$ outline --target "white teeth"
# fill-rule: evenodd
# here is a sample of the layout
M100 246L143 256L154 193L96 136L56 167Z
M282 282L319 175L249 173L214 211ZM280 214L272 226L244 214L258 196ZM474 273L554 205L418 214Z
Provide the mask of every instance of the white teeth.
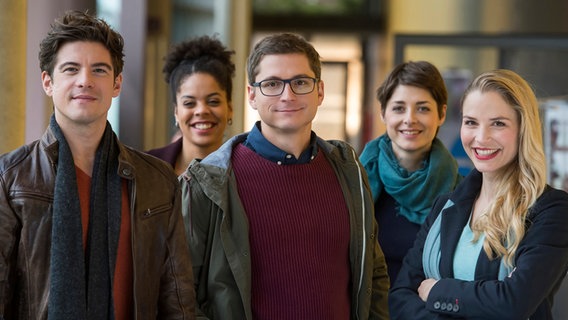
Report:
M489 150L485 149L485 150L476 149L477 154L485 156L488 155L492 154L496 152L498 151L496 150L491 149Z
M213 125L210 123L198 123L193 126L197 129L203 130L204 129L208 129L212 127Z
M420 132L416 130L415 131L411 131L403 130L402 133L405 134L410 135L417 134Z

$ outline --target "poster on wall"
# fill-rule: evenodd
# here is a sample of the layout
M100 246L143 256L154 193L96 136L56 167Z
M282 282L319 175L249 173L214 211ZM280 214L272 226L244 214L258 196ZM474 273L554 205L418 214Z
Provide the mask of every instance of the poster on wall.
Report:
M561 98L553 98L545 100L541 102L541 109L544 126L543 125L545 150L547 165L547 178L549 184L555 188L562 189L568 192L568 96Z

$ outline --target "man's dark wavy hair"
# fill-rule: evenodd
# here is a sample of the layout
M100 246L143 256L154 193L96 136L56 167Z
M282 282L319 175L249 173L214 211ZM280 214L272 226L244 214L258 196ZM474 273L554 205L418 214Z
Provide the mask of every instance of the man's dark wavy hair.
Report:
M64 13L64 15L54 21L47 35L42 41L40 45L39 58L40 67L41 71L46 71L51 77L55 66L57 54L60 48L65 44L71 42L82 41L95 42L100 43L108 49L111 57L114 75L115 79L122 72L124 61L124 52L123 54L124 41L121 35L110 27L104 20L95 17L85 12L71 10Z

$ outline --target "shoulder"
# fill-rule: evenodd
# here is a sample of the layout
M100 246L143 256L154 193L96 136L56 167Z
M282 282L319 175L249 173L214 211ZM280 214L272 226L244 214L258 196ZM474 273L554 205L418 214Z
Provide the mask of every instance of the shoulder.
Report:
M45 153L44 148L41 148L41 140L37 140L27 144L19 147L15 149L0 156L0 174L3 174L8 171L13 169L17 169L21 165L26 163L26 161L37 160L38 157L32 155L39 153Z
M133 172L137 179L143 179L150 178L154 179L159 178L163 178L169 180L173 180L177 181L177 177L169 164L162 160L153 156L120 143L120 155L119 161L122 168L127 169L130 167L131 171Z
M29 155L31 148L29 145L24 145L16 149L4 154L0 156L0 172L5 172L19 163Z
M197 165L218 167L223 169L227 169L230 165L231 156L235 147L245 141L249 133L242 133L232 137L224 143L216 150L200 161L194 163Z
M338 140L324 140L318 137L317 138L317 145L327 154L336 155L342 159L347 160L357 158L356 152L352 146L348 143L344 141Z
M568 193L562 190L554 188L548 185L547 185L543 193L539 198L537 201L537 203L553 201L557 201L565 203L568 201Z
M362 162L368 162L379 157L380 151L380 142L382 138L383 140L383 136L381 136L377 138L368 142L363 149L363 150L360 157Z
M149 150L147 153L153 156L163 160L169 163L174 167L176 159L182 148L182 138L179 139L167 145L162 147Z
M544 212L561 215L562 219L568 221L568 195L565 191L553 188L547 185L547 186L543 193L537 200L531 209L531 212L529 217L533 218L539 215Z

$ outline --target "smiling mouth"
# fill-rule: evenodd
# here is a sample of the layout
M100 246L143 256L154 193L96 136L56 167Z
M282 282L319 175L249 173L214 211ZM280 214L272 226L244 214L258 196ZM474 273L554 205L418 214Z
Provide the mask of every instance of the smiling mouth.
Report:
M416 135L420 133L420 131L418 130L401 130L401 133L407 135Z
M488 156L493 154L495 153L500 149L474 149L477 154L481 156Z
M97 100L93 97L89 96L77 96L73 97L73 100Z
M215 125L212 123L197 123L191 126L193 127L200 130L204 130L212 128Z

